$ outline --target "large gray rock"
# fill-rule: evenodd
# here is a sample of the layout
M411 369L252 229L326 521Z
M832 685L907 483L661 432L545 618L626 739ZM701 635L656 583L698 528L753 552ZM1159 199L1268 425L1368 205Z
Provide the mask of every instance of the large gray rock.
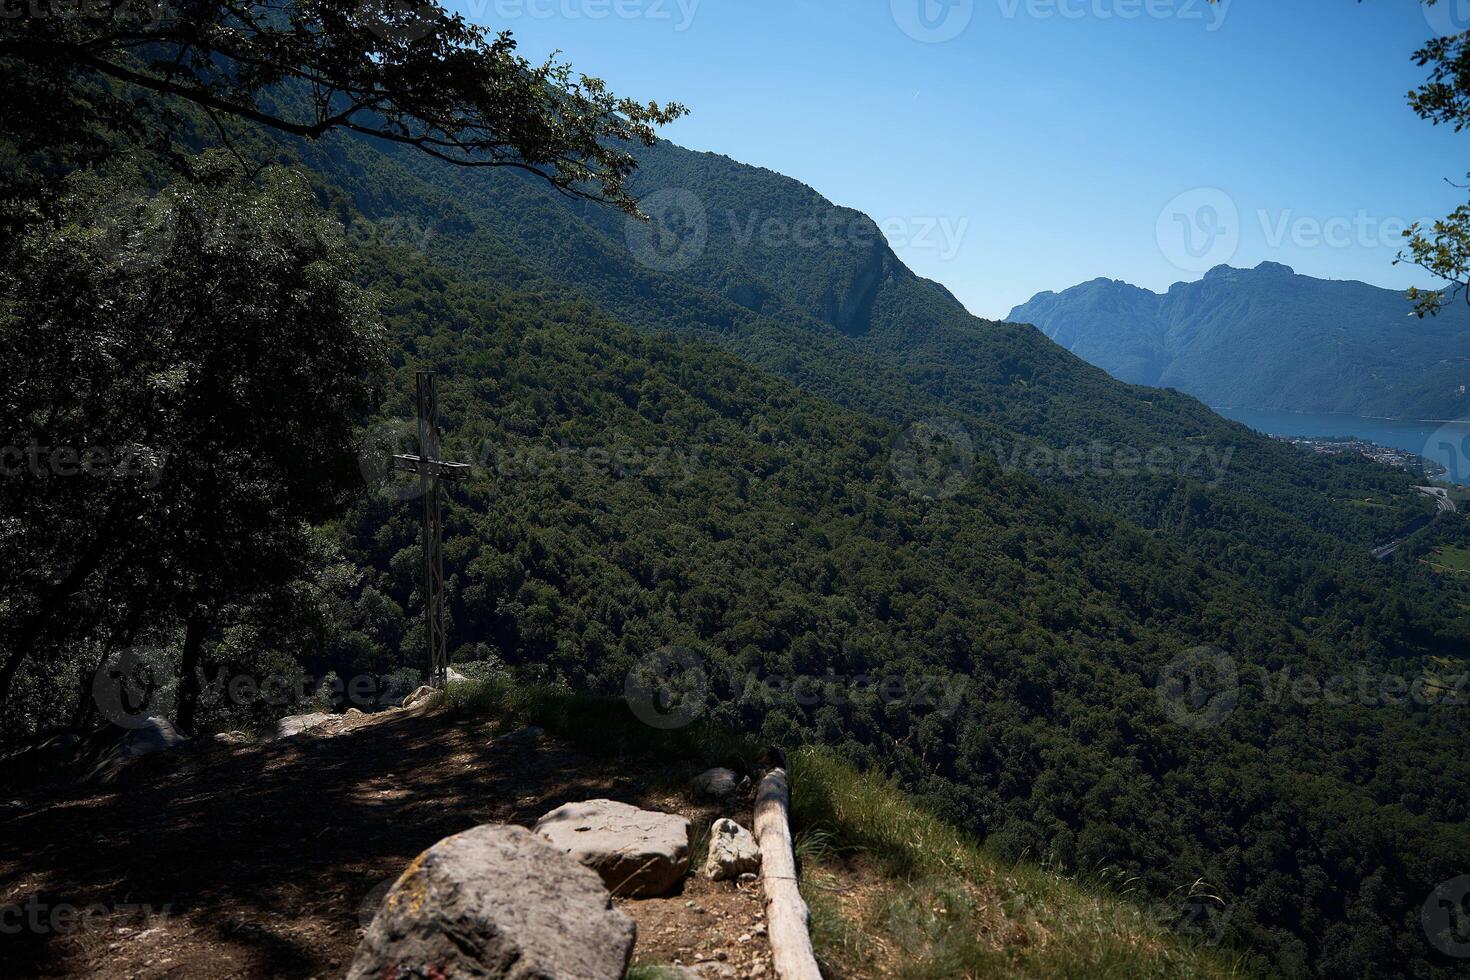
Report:
M735 798L740 787L737 774L728 768L718 767L707 770L696 777L691 784L691 790L696 799L718 802L727 802Z
M435 693L435 689L427 685L421 685L404 698L401 705L405 709L412 708L430 699Z
M129 731L118 748L123 758L135 758L181 747L189 741L189 737L178 730L170 720L157 717L148 717L140 726Z
M348 973L348 980L419 976L479 978L622 980L637 936L633 919L615 908L600 878L533 833L517 826L483 825L440 841L416 858L389 891L362 940Z
M544 815L534 829L585 866L595 869L614 895L647 897L665 894L675 887L688 871L692 826L688 820L678 815L640 809L625 803L601 799L563 805Z
M285 717L279 720L276 727L276 738L288 738L327 726L337 724L338 716L330 713L320 712Z
M719 818L711 826L709 847L702 873L712 880L727 880L738 879L740 875L758 871L761 861L761 852L752 834L734 821L727 818Z

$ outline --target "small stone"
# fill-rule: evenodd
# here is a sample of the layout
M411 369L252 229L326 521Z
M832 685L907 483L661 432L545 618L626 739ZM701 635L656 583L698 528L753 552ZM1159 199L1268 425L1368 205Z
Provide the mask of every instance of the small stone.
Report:
M339 717L331 713L319 712L285 717L277 721L276 732L276 737L284 739L307 733L332 724Z
M751 874L760 867L761 856L759 848L750 832L728 818L720 818L711 825L708 855L702 873L712 881L737 879L746 874Z

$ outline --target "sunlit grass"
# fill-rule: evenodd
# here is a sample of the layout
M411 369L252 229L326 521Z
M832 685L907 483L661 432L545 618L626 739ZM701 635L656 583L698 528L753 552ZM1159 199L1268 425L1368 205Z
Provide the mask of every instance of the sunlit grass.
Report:
M825 829L824 853L861 852L884 872L883 895L864 921L844 930L827 925L814 930L814 942L837 942L841 948L824 951L851 970L861 970L861 957L852 958L848 936L854 931L871 936L888 950L889 969L904 977L1034 976L1039 977L1222 977L1250 975L1229 952L1209 947L1195 937L1175 934L1145 908L1115 894L1034 865L997 859L964 833L931 815L886 781L858 773L825 749L805 748L792 755L793 820L799 827L816 826ZM830 904L814 892L818 906Z

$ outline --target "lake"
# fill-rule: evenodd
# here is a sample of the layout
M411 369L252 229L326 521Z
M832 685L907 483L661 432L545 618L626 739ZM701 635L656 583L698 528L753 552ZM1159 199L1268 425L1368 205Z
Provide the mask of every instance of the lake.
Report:
M1470 485L1470 420L1449 422L1378 419L1336 414L1315 414L1214 407L1217 413L1268 435L1295 436L1351 436L1421 455L1439 462L1448 469L1450 478L1457 483Z

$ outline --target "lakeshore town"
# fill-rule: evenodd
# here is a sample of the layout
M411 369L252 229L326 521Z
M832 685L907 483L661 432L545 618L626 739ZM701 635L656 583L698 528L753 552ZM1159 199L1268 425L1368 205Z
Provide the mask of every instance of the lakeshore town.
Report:
M1356 453L1380 463L1423 474L1431 479L1437 479L1449 473L1446 467L1435 461L1411 452L1352 437L1334 437L1272 436L1276 439L1322 455L1336 455L1346 453Z

